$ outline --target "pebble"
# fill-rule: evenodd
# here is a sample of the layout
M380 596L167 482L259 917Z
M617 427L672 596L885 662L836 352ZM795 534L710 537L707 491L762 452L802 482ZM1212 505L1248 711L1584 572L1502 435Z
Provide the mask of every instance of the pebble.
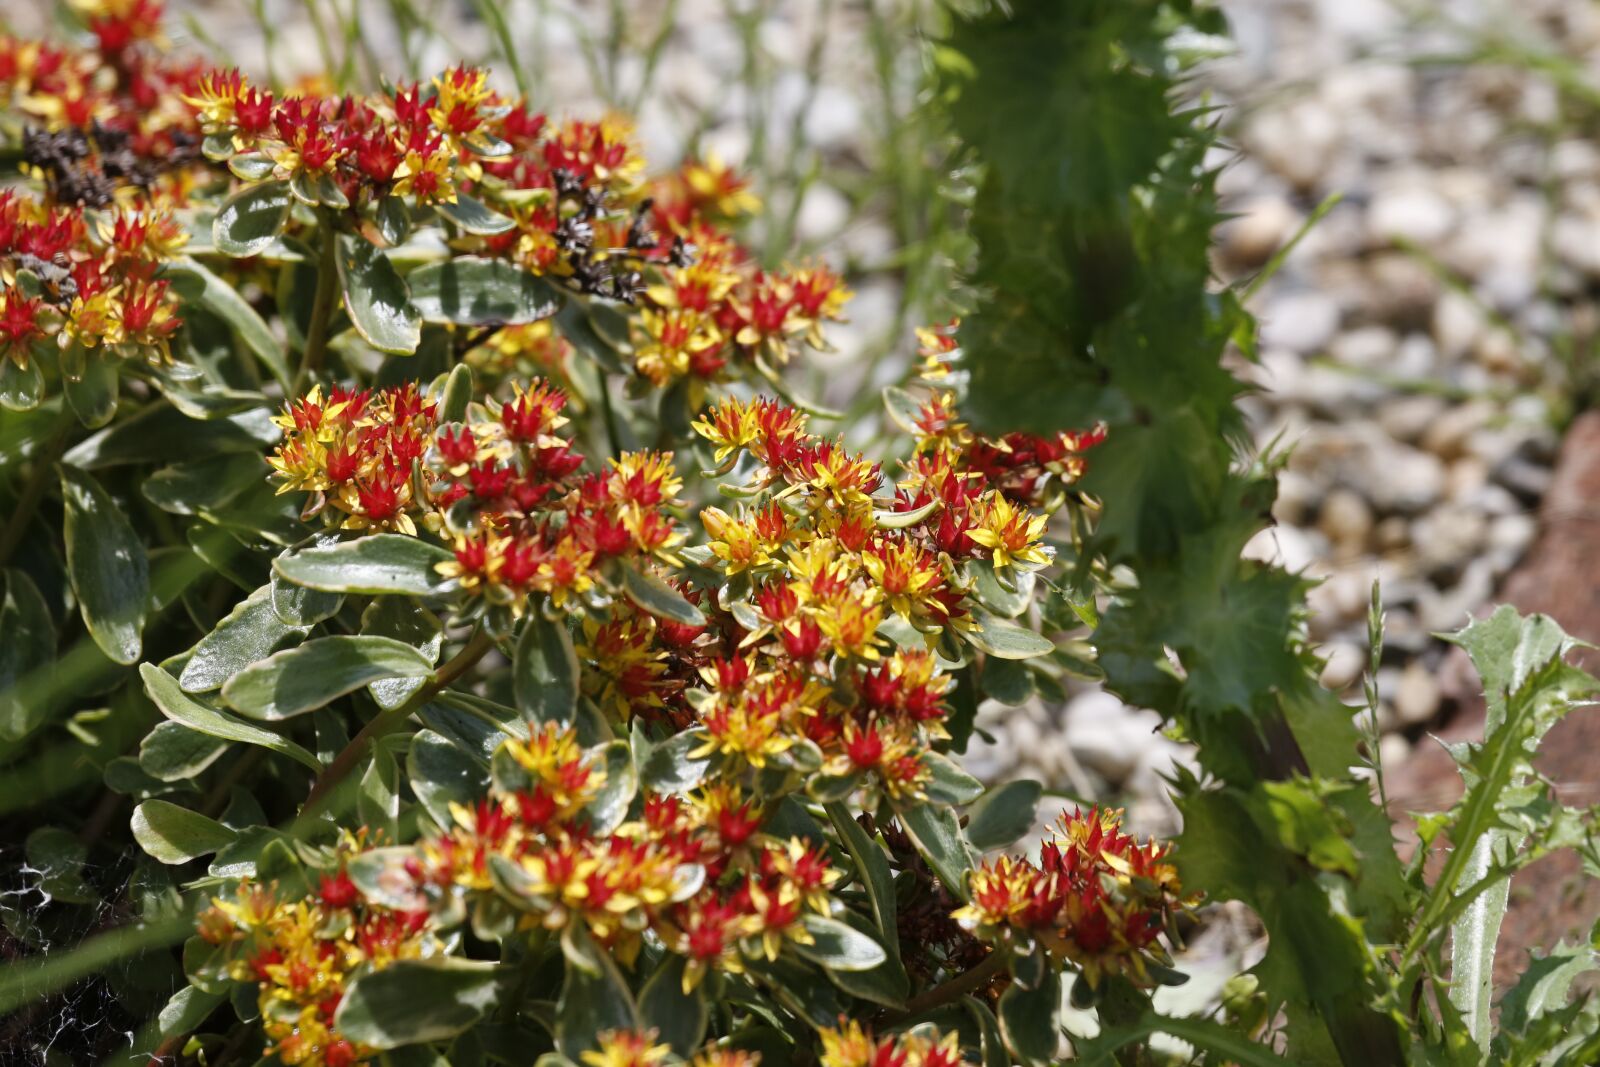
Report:
M1303 354L1316 353L1334 337L1340 323L1340 311L1336 302L1324 292L1310 291L1282 297L1260 313L1262 347L1280 348Z
M1318 527L1334 546L1337 553L1343 556L1353 556L1363 551L1374 524L1372 511L1364 496L1350 489L1341 487L1331 491L1323 501L1318 521Z
M1409 664L1401 673L1391 699L1395 711L1401 722L1409 726L1420 726L1430 721L1438 710L1441 698L1440 689L1432 673L1419 659Z
M1318 680L1324 688L1337 693L1344 691L1360 679L1367 665L1368 653L1366 648L1352 643L1337 643L1325 647L1322 651L1327 658Z

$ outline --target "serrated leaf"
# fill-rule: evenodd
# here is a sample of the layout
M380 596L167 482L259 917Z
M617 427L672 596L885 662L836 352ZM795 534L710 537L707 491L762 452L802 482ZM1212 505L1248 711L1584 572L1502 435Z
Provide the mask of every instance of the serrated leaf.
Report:
M494 963L451 957L396 960L385 968L362 975L347 987L333 1022L344 1037L380 1050L450 1038L472 1026L498 1002L501 971Z
M131 822L133 836L143 850L153 858L164 864L175 865L215 852L233 842L238 836L233 830L199 813L162 800L147 800L136 807Z
M345 309L357 331L368 344L382 352L401 355L413 354L420 344L422 317L411 303L408 287L385 253L361 236L340 235L338 265Z
M452 558L448 551L413 537L396 534L378 534L326 546L315 547L278 557L273 564L275 572L295 584L328 592L367 594L401 594L427 596L441 592L448 583L436 570L436 565Z
M298 744L271 731L236 719L225 713L207 706L184 693L176 679L156 666L148 663L140 665L140 674L146 693L167 718L200 732L225 740L257 745L290 757L319 774L323 766L313 754Z
M1003 784L989 790L972 805L964 833L972 847L982 852L1009 846L1033 827L1043 787L1037 781L1021 780Z
M536 612L530 612L524 623L513 657L513 682L517 706L531 721L539 723L570 723L575 717L579 691L580 667L571 637L564 622L548 620Z
M624 567L624 590L629 600L639 608L653 615L689 626L704 626L706 621L700 610L679 592L660 578L631 567Z
M285 643L309 632L309 627L285 625L278 617L271 603L271 585L264 585L238 604L193 649L179 676L179 685L187 693L201 693L218 689L230 678L252 664L267 657Z
M228 198L218 210L212 225L213 242L218 251L235 258L243 258L258 255L271 245L286 223L292 199L286 182L270 181L246 186Z
M65 464L61 468L68 570L85 624L98 646L112 661L128 665L138 661L142 648L141 637L150 597L148 561L144 545L114 501L90 474Z
M323 707L341 696L381 679L426 677L432 670L432 662L410 645L384 637L341 635L313 639L295 648L274 654L242 671L222 686L223 700L246 717L267 721L283 720Z

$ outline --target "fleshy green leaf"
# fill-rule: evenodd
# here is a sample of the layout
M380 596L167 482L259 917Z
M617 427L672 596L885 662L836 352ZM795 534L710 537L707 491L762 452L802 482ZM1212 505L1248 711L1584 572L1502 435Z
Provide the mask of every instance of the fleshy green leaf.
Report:
M282 346L261 317L235 288L189 257L180 257L167 263L164 269L165 276L172 279L174 287L186 300L192 300L225 322L244 346L262 363L285 390L291 388L291 375Z
M951 895L964 900L967 896L966 875L973 865L973 859L962 836L956 814L951 808L928 804L920 804L900 812L901 823L920 852Z
M217 760L228 749L225 742L175 722L160 722L146 734L139 746L139 766L145 773L160 781L176 781L195 777Z
M40 724L46 707L38 697L53 663L56 641L54 623L44 599L26 573L13 567L0 571L4 592L0 604L0 634L6 635L0 642L0 737L20 738L30 733Z
M1017 780L992 788L972 805L965 831L968 842L980 852L1007 847L1033 827L1042 790L1041 783L1029 780Z
M412 304L406 283L384 252L360 236L340 235L338 265L345 308L358 332L372 347L391 354L408 355L416 351L421 341L421 316Z
M223 700L246 717L268 721L281 720L315 710L344 695L380 679L424 677L432 672L432 662L410 645L384 637L341 635L314 639L295 648L272 655L235 675L222 689Z
M558 1003L555 1039L558 1049L571 1059L578 1060L582 1053L596 1047L598 1034L610 1030L628 1029L637 1030L640 1025L639 1013L628 986L608 952L593 951L596 974L575 965L568 970ZM573 924L567 927L574 940L585 943L591 951L595 948L583 924ZM578 945L578 951L582 952L585 945Z
M12 411L27 411L36 408L44 396L45 378L39 359L35 356L29 359L24 367L11 358L0 361L0 406Z
M348 986L335 1016L335 1026L346 1038L381 1050L450 1038L470 1027L498 1002L501 971L494 963L452 957L396 960L384 969L364 974Z
M925 788L930 803L942 805L962 805L972 802L983 794L984 786L980 781L963 771L949 758L937 753L930 752L924 757L932 774Z
M1002 659L1021 660L1049 654L1055 651L1054 643L1040 634L1003 617L979 612L973 612L978 628L961 633L975 647L988 654Z
M705 996L705 983L699 983L691 993L683 989L686 960L681 956L669 954L644 986L639 997L639 1013L643 1026L657 1031L657 1040L670 1045L675 1053L687 1059L697 1050L705 1035L709 1014Z
M616 740L605 746L602 757L606 778L601 790L585 808L593 835L603 837L611 833L625 818L638 786L638 778L634 768L631 748L626 741Z
M439 214L465 232L478 235L491 236L507 232L517 226L514 220L490 209L474 197L458 193L454 202L441 202L435 205Z
M998 1007L998 1019L1007 1044L1014 1054L1026 1063L1046 1063L1055 1059L1060 1039L1057 1017L1061 998L1058 975L1053 971L1033 990L1026 989L1014 982L1001 997Z
M658 577L627 566L624 570L624 590L629 600L642 610L662 618L692 626L703 626L706 620L703 614L677 590Z
M142 648L141 636L150 597L148 561L144 545L114 501L90 474L65 464L61 468L68 570L85 624L96 643L114 663L131 664L139 659Z
M795 951L806 959L830 969L842 971L867 971L885 962L887 955L882 946L872 938L835 919L808 912L802 919L802 925L813 940L812 944L794 943Z
M101 346L83 353L82 360L76 374L63 376L63 388L70 405L84 426L97 430L109 423L116 413L118 400L120 359L108 352Z
M321 772L322 765L313 754L298 744L271 731L234 718L226 713L207 706L183 692L178 682L171 675L152 664L140 665L140 673L147 694L166 717L200 732L225 740L257 745L290 757L316 772Z
M237 836L233 830L199 813L162 800L147 800L135 808L131 824L134 837L146 853L165 865L179 864L216 851L233 842Z
M179 684L186 693L201 693L218 689L230 678L252 664L267 657L285 643L309 632L309 627L285 625L271 606L271 585L264 585L238 604L193 649L179 676Z
M552 317L559 307L560 295L545 281L505 260L468 256L425 265L406 277L412 304L425 321L464 325L520 325Z
M575 715L578 696L580 667L570 635L564 622L548 620L536 612L530 612L516 646L513 663L514 691L518 708L535 723L570 723Z
M327 546L313 547L277 558L273 565L277 574L298 585L327 592L369 594L402 594L426 596L441 592L448 582L436 571L436 565L453 558L448 551L416 538L397 534L378 534Z
M691 759L690 753L704 744L705 736L699 731L688 731L675 735L663 743L651 747L640 768L641 779L644 787L658 793L667 794L685 792L696 787L704 778L712 761L710 755Z
M392 638L415 648L431 664L436 664L443 645L444 627L438 617L408 597L382 597L371 602L362 614L361 634ZM385 679L371 683L368 688L378 706L387 710L401 706L426 684L423 678L408 677Z
M271 245L285 225L292 200L286 182L270 181L246 186L228 198L218 210L212 229L213 242L218 251L235 258L243 258L258 255Z
M486 766L453 741L432 730L422 730L413 737L407 753L406 773L409 783L423 807L442 826L451 826L452 818L449 808L451 803L470 805L485 795L488 789L489 779Z

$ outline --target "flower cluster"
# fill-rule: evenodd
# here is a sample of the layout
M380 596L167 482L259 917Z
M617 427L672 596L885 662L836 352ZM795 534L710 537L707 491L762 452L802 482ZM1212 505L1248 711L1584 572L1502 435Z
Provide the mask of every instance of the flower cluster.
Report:
M452 805L453 824L423 841L401 865L417 895L447 926L488 898L513 901L524 914L523 926L560 932L577 925L624 964L632 965L647 930L687 962L684 984L692 989L710 969L738 974L747 958L775 959L787 944L813 942L803 920L807 914L829 914L834 904L828 889L841 877L819 845L765 833L763 804L733 778L709 781L681 795L645 794L638 818L624 822L613 795L602 749L581 749L571 728L548 724L534 728L528 740L507 740L494 758L492 793L474 806Z
M795 343L824 350L823 322L838 319L851 294L839 276L818 264L774 274L756 269L747 253L719 225L757 204L737 177L714 159L705 163L690 161L672 178L657 184L653 217L658 228L695 253L694 262L662 265L658 279L646 288L644 306L633 332L636 370L656 386L686 377L702 381L718 378L733 359L755 364L769 373L789 360Z
M319 386L289 405L277 421L287 435L269 460L280 490L311 493L304 512L345 529L387 530L416 535L420 526L449 540L455 557L440 566L474 600L474 610L497 611L507 620L522 616L531 595L543 597L557 607L577 606L603 579L602 570L617 559L674 561L672 551L683 539L670 515L682 486L669 453L637 452L619 455L598 472L583 473L584 457L560 431L567 425L565 392L539 379L502 402L471 405L467 421L440 424L437 404L412 384L374 391L333 389L325 398Z
M1148 961L1171 964L1158 938L1164 932L1171 934L1174 916L1189 906L1170 856L1171 846L1150 841L1143 846L1120 830L1120 812L1094 810L1063 815L1054 834L1043 843L1038 864L1016 857L999 857L970 873L971 902L955 913L957 919L987 941L999 941L1011 930L1036 938L1054 957L1077 967L1092 985L1107 973L1146 982Z
M425 911L396 911L369 901L343 870L322 876L318 890L310 896L292 896L271 885L241 881L226 896L219 896L199 920L199 935L220 952L222 974L237 982L258 983L257 999L267 1044L265 1052L289 1067L357 1067L375 1052L340 1035L334 1020L348 983L357 975L380 970L396 960L432 955L441 950Z
M964 1062L956 1031L941 1035L935 1030L929 1033L920 1027L917 1031L876 1038L859 1021L841 1018L837 1027L822 1029L819 1033L822 1046L820 1067L956 1067Z
M174 60L162 54L161 0L79 0L73 5L95 38L95 48L80 50L0 34L0 106L13 110L27 123L22 145L25 168L42 177L56 202L99 208L126 201L129 194L162 194L182 199L190 184L190 165L198 159L199 129L182 98L197 83L202 68L196 63Z
M682 1062L674 1057L670 1046L657 1040L657 1031L607 1030L597 1035L595 1048L579 1054L580 1062L588 1067L656 1067L661 1064ZM758 1067L762 1057L756 1052L709 1045L697 1052L689 1061L690 1067Z
M126 207L91 221L79 207L52 207L37 199L9 190L0 193L0 358L15 366L14 375L31 377L33 385L24 391L29 402L36 402L43 375L35 359L61 351L62 372L75 377L81 371L86 349L161 362L170 359L171 336L180 324L176 313L177 301L167 280L157 277L161 264L181 250L187 236L168 210L147 205Z

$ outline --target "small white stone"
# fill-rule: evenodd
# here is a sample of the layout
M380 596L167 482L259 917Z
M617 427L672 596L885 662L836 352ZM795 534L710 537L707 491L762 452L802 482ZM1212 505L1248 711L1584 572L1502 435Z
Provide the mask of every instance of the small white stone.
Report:
M1324 688L1336 693L1343 691L1360 679L1367 664L1368 654L1366 649L1353 643L1343 642L1327 646L1322 651L1327 658L1319 679Z
M1402 672L1396 689L1390 696L1397 715L1403 723L1413 726L1422 725L1430 721L1437 711L1440 703L1440 692L1438 684L1431 671L1419 660L1414 660Z
M1342 487L1334 489L1324 500L1318 518L1318 527L1343 555L1354 555L1362 551L1372 530L1374 521L1371 509L1364 497L1350 489Z
M1261 340L1264 347L1273 347L1308 354L1321 350L1335 335L1340 321L1340 311L1335 301L1323 292L1311 291L1286 295L1275 300L1261 312Z
M1444 239L1452 230L1456 221L1456 211L1446 199L1424 185L1406 185L1378 193L1368 210L1368 226L1375 243L1383 243L1398 237L1420 245L1432 245Z

